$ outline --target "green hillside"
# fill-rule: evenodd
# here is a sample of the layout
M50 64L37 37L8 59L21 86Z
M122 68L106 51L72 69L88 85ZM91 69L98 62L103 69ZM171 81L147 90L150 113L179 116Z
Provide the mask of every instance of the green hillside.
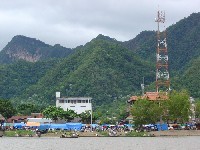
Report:
M194 60L190 63L188 65L188 69L184 71L184 73L182 77L181 75L180 81L179 81L181 85L187 89L188 89L188 91L192 94L190 95L196 98L200 98L200 90L199 92L200 86L200 57L198 57L198 58Z
M19 60L24 60L28 61L33 62L41 60L45 60L53 58L61 58L66 57L75 51L71 50L73 49L62 47L61 45L57 44L53 46L46 44L43 42L34 38L31 38L20 35L16 35L18 36L13 37L11 41L5 46L1 52L0 50L0 62L1 64L12 63Z
M118 44L97 37L83 47L78 48L74 54L58 63L54 68L47 72L45 76L40 79L37 83L26 89L22 97L33 97L36 93L39 98L34 100L37 102L43 98L42 101L48 103L55 104L55 91L61 91L61 95L68 96L91 96L94 100L97 105L104 103L110 103L114 99L124 96L134 92L138 91L143 76L147 77L147 83L151 83L154 79L154 74L155 74L153 66L151 64L141 60L132 52Z
M5 99L10 99L17 104L23 102L32 102L38 105L44 105L55 104L55 92L60 91L62 96L91 96L96 106L104 105L105 106L116 100L124 99L124 97L128 97L132 94L141 94L141 89L140 85L144 76L146 87L148 84L148 91L154 91L155 71L156 31L143 31L133 39L126 42L120 42L107 36L100 35L83 46L79 46L65 55L61 52L67 52L65 48L59 45L52 46L46 45L42 42L36 42L35 47L29 45L29 42L17 41L13 44L8 44L0 55L0 58L10 61L11 59L2 53L10 51L14 53L17 47L24 48L32 53L36 54L35 50L39 47L42 54L41 60L35 63L14 60L12 64L0 64L0 92L0 98ZM183 89L187 89L193 97L200 98L199 87L200 83L199 79L200 53L200 13L195 13L171 26L167 30L167 38L169 59L169 63L171 83L171 88L176 90ZM54 56L57 58L52 60ZM16 48L11 48L12 46Z
M22 61L19 61L13 64L7 65L0 65L0 90L0 98L7 99L22 95L24 90L30 86L30 85L35 84L39 81L38 80L46 74L47 70L51 69L57 62L59 60L48 60L50 61L42 62L38 62L34 63Z
M188 17L181 20L175 24L167 28L167 41L168 47L169 63L170 71L175 72L179 71L183 71L185 66L193 59L197 58L200 54L200 21L199 23L200 17L200 13L193 13ZM156 54L156 32L154 31L144 31L139 34L133 39L130 40L123 43L124 46L133 51L141 57L141 58L152 61L156 61L155 52Z

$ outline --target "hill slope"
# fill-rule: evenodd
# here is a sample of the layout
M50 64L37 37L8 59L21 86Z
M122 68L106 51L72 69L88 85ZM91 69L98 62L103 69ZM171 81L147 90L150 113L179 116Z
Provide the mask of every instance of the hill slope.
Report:
M197 58L200 54L200 41L200 28L200 13L193 13L188 17L181 20L175 24L167 28L167 42L168 46L169 64L170 71L171 71L175 72L184 70L184 67L193 59ZM156 62L156 56L155 58L157 40L156 39L156 32L152 31L143 31L135 37L135 38L125 42L123 42L123 45L137 54L142 58L148 60L152 62Z
M11 65L0 65L1 76L0 87L2 92L1 97L4 98L12 98L15 102L27 101L31 99L34 103L43 104L55 104L55 92L60 91L63 96L92 96L96 105L107 104L114 100L130 94L137 94L141 91L140 86L143 77L145 77L145 85L152 84L155 80L155 64L156 60L155 56L156 50L156 32L152 31L143 31L135 38L126 42L119 42L112 38L101 35L89 42L84 46L80 46L73 50L73 53L64 58L48 62L26 63L28 62L15 63ZM167 38L169 57L170 74L172 86L172 89L177 89L186 88L191 92L191 96L200 97L200 93L198 91L200 83L198 75L199 74L200 42L200 26L199 22L200 18L200 13L195 13L171 26L167 30ZM45 47L44 43L40 43L41 47ZM40 67L44 68L42 72Z
M63 47L58 44L51 46L33 38L26 37L21 35L19 35L12 38L12 39L5 47L1 52L0 50L0 63L9 63L14 62L17 60L24 60L30 62L35 62L41 60L45 60L51 58L59 58L66 57L70 54L73 53L73 50L68 48Z
M93 97L95 103L99 105L104 103L110 103L114 99L124 96L136 91L140 88L140 84L143 76L147 77L147 83L152 82L154 77L154 69L152 65L144 61L137 57L134 53L123 47L120 44L97 37L97 38L88 43L84 46L76 49L76 53L73 54L67 58L63 59L59 64L51 70L34 85L26 89L22 97L31 97L35 95L35 94L39 95L38 100L42 97L46 100L47 103L55 104L55 91L61 91L61 95L74 96L89 96ZM39 104L41 102L36 100Z

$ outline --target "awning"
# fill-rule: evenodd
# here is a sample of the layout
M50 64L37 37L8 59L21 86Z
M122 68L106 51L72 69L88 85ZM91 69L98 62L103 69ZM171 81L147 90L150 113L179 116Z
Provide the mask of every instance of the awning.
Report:
M26 126L29 126L34 127L32 126L36 127L34 126L40 126L40 123L38 122L28 122L27 121Z

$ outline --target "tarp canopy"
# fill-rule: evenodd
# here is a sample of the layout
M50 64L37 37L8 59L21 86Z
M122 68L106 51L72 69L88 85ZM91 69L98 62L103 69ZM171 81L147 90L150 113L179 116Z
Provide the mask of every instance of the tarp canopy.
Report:
M50 124L39 124L41 125L37 128L40 130L48 130L50 128Z
M28 122L27 121L26 126L32 127L36 127L40 126L40 123L38 122Z
M100 126L97 124L92 124L93 129L94 128ZM90 126L92 125L90 124L82 124L83 127Z
M14 123L14 128L18 128L19 129L23 128L25 125L24 123Z
M66 123L67 129L70 130L81 130L82 126L82 123Z
M49 126L50 129L54 129L67 130L68 129L66 125L67 124L50 124L50 128Z
M155 124L156 127L157 125L158 131L167 130L168 130L168 124Z

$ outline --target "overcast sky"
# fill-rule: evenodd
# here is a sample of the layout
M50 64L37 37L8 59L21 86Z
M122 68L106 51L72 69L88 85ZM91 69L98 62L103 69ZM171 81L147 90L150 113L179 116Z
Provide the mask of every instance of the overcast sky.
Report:
M71 48L84 44L94 38L99 34L107 35L120 41L126 41L133 38L142 31L147 30L157 30L157 25L154 20L155 19L158 8L165 11L166 17L166 27L173 24L194 12L200 12L200 0L0 0L0 50L16 35L22 35L38 39L50 45L59 44L66 47Z

